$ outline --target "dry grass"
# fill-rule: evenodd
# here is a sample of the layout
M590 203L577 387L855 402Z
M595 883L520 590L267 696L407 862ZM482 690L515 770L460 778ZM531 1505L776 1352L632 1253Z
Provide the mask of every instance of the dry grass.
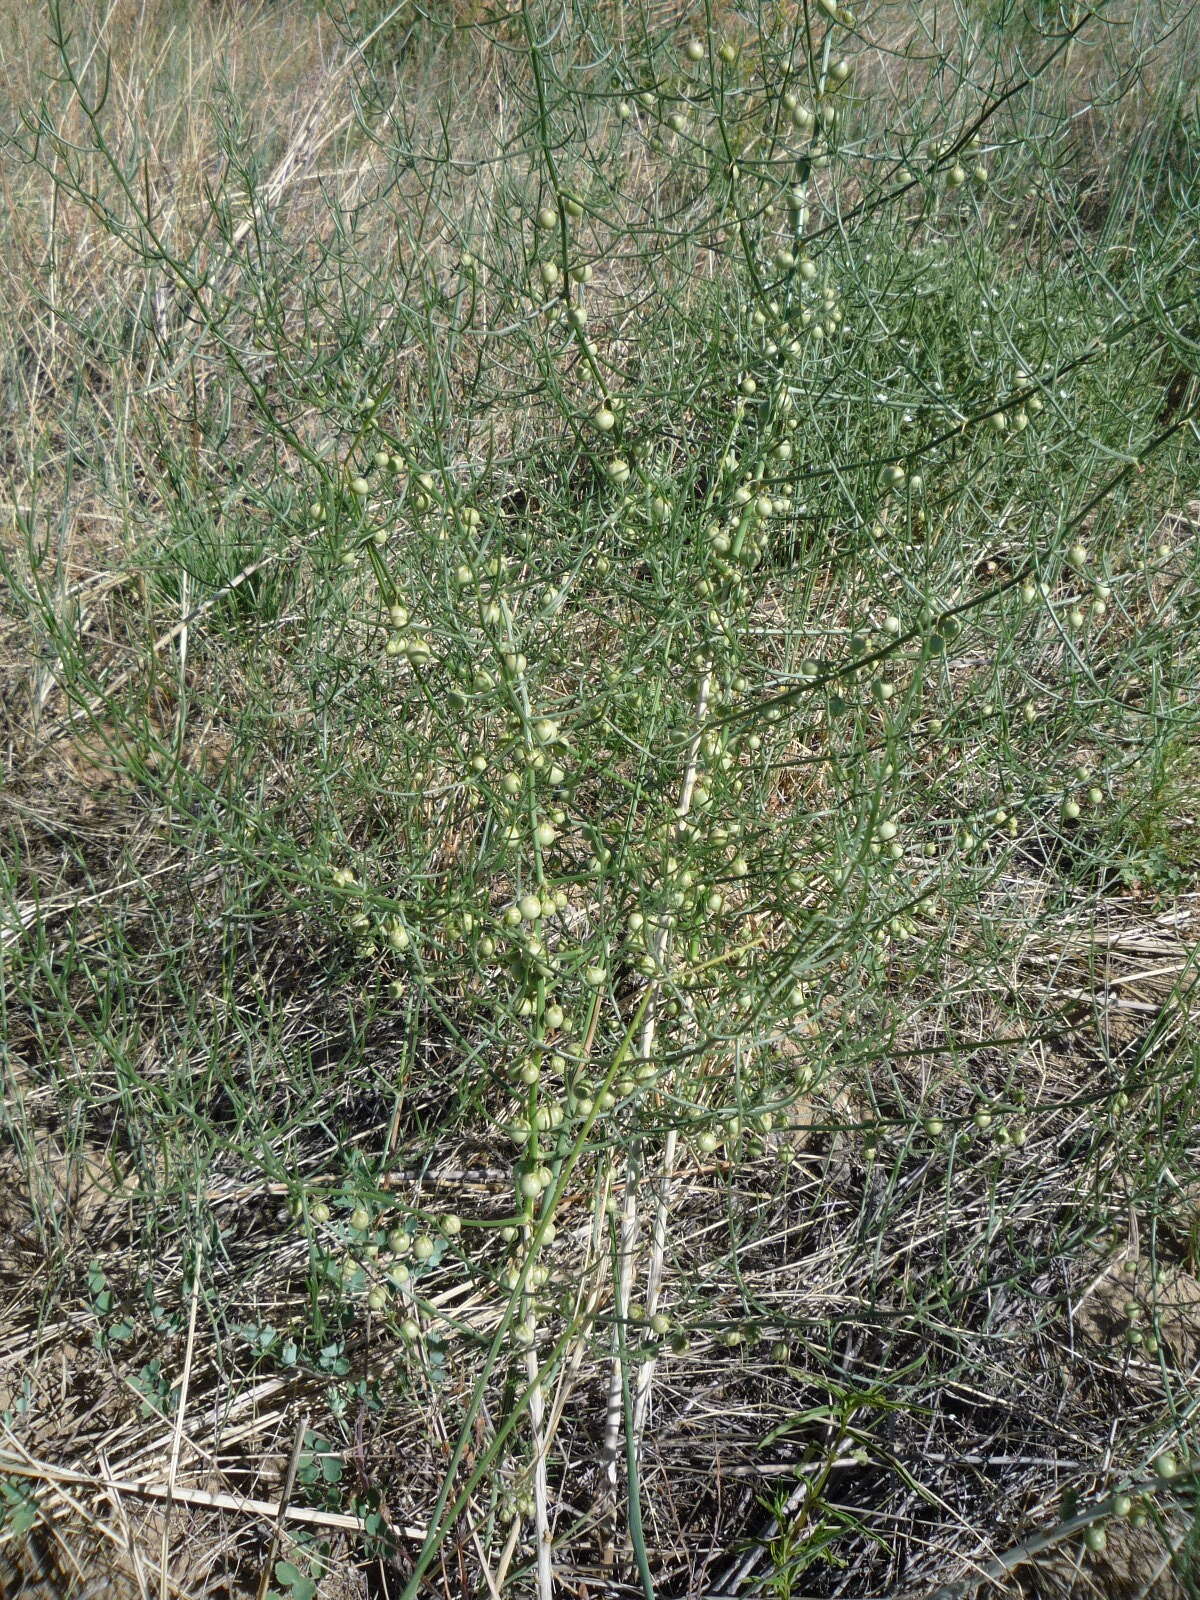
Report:
M392 127L432 139L455 71L478 89L455 99L448 141L479 164L401 168L361 131L354 52L324 14L275 6L161 4L72 10L75 38L100 40L112 66L106 117L117 150L150 153L146 194L162 242L207 277L209 305L228 302L218 339L96 212L128 200L94 154L80 162L91 209L8 150L0 269L7 555L15 572L44 540L43 633L14 594L1 623L9 890L5 911L5 1150L0 1157L0 1478L12 1514L0 1535L0 1594L259 1596L300 1532L323 1542L322 1596L398 1594L421 1541L488 1342L505 1323L507 1249L491 1227L465 1269L452 1248L399 1302L441 1340L398 1338L393 1313L330 1317L328 1357L281 1358L281 1341L315 1326L314 1251L341 1249L345 1217L310 1224L313 1203L344 1198L368 1166L378 1219L445 1214L496 1224L512 1210L514 1092L473 1123L460 1073L491 979L464 988L456 1018L412 997L388 1010L348 958L343 911L305 893L296 864L326 866L319 808L305 786L316 721L304 626L329 580L306 564L316 536L269 540L285 517L270 487L303 479L296 441L326 460L339 448L327 395L297 409L284 449L216 358L228 346L266 384L278 353L257 347L258 219L291 352L334 338L338 297L311 324L307 272L338 254L364 264L366 315L388 317L373 263L395 257L403 292L448 283L463 244L512 204L503 162L513 105L502 46L468 27L395 78ZM1114 1527L1104 1556L1084 1554L1077 1530L1189 1423L1200 1365L1200 1166L1192 1127L1198 898L1188 882L1197 856L1169 836L1195 825L1196 772L1184 757L1151 844L1177 875L1143 893L1107 870L1081 885L1062 862L1026 857L946 926L936 991L898 945L874 965L866 934L811 985L809 1026L784 1039L731 1038L697 1068L684 1136L645 1181L667 1183L661 1302L691 1344L656 1349L640 1463L644 1547L660 1595L960 1595L1183 1596L1188 1501L1161 1497L1148 1527ZM549 1332L571 1355L547 1383L555 1576L561 1594L636 1593L626 1530L605 1563L603 1426L610 1401L613 1294L603 1200L627 1200L615 1146L563 1190L548 1262ZM422 865L432 882L472 872L478 822L443 751L378 756L384 712L355 705L345 765L373 776L345 802L346 838L385 835L391 819L438 842ZM441 1547L426 1584L444 1597L533 1591L529 1462L513 1454L495 1468ZM1133 7L1125 32L1074 46L1063 81L1068 181L1085 184L1104 230L1107 151L1162 90L1157 56L1111 125L1094 106L1116 51L1136 62L1149 22ZM797 904L824 916L841 904L818 873L844 801L833 719L816 717L786 748L754 823L811 813L811 882ZM557 395L499 393L451 464L488 468L538 527ZM5 1L0 19L6 124L43 102L63 149L88 143L79 109L54 85L43 17ZM641 361L642 308L664 267L631 248L598 266L590 316L616 371ZM834 1062L773 1127L703 1148L694 1131L738 1106L730 1084L764 1057L801 1080L808 1062ZM641 626L638 595L571 613L547 690L565 703ZM903 99L917 41L960 50L961 16L889 13L877 81ZM979 750L931 745L918 755L924 800L950 818L977 808ZM1190 625L1181 577L1167 572L1132 594L1109 653ZM209 487L219 561L170 592L161 570ZM785 577L753 616L765 677L797 670ZM854 571L832 566L813 586L831 654L859 623ZM391 352L393 436L412 436L426 352L403 342ZM1033 691L1054 705L1075 670L1070 641L1044 636L1023 664ZM288 817L294 860L281 867L268 828L187 833L195 815ZM673 184L640 146L624 176L630 212L650 215ZM580 790L604 820L642 755L625 747ZM664 470L684 471L700 427L664 393ZM517 1377L485 1387L465 1470L489 1447ZM945 665L951 702L984 693L989 663L966 653ZM602 895L575 889L561 943L603 925ZM233 149L254 157L259 211L235 208ZM226 610L279 579L279 611L229 625ZM467 355L455 348L447 391L465 415L476 402ZM722 258L708 240L679 252L699 292ZM351 661L374 624L365 608L335 617ZM1170 507L1131 501L1130 549ZM776 954L796 930L764 912L755 937ZM1156 1317L1159 1352L1143 1354L1125 1335ZM984 1106L1007 1134L997 1145L973 1122ZM226 184L223 240L208 195ZM337 218L363 214L351 253ZM257 641L282 641L265 677ZM498 875L487 890L498 908L514 890ZM71 684L66 639L89 669ZM617 558L640 571L637 535ZM615 998L632 1015L637 979Z

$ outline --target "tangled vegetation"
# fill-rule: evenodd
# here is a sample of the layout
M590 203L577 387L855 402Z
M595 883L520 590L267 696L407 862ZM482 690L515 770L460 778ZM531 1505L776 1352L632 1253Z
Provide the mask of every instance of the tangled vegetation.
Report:
M786 1L722 9L266 5L51 5L12 20L5 112L4 447L3 1130L0 1184L0 1572L18 1594L769 1597L1194 1593L1195 1384L1200 1368L1200 1073L1195 1012L1199 488L1197 26L1190 5Z

